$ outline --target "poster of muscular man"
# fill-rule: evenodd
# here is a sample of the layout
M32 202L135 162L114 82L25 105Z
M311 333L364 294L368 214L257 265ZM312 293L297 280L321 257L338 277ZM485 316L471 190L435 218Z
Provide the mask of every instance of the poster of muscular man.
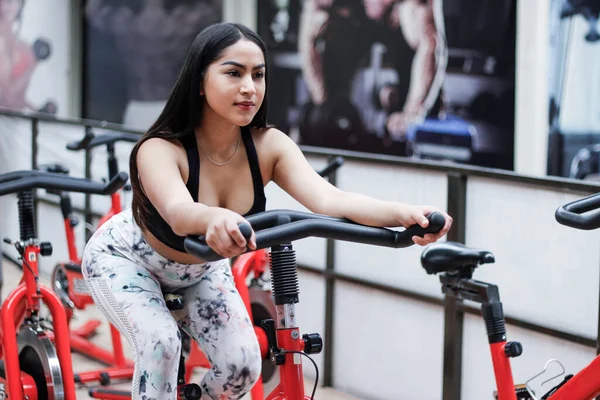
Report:
M259 0L258 31L269 47L270 121L286 131L300 144L365 152L438 160L507 169L513 169L514 117L514 88L516 0Z
M69 10L67 1L44 2L37 0L0 0L0 107L23 111L38 111L56 114L61 103L61 114L65 116L68 97L67 79L68 75L67 40L69 32L65 28Z
M121 123L133 129L143 131L149 128L162 110L187 52L195 36L208 25L222 21L222 0L86 0L85 15L85 28L86 32L84 78L84 117Z

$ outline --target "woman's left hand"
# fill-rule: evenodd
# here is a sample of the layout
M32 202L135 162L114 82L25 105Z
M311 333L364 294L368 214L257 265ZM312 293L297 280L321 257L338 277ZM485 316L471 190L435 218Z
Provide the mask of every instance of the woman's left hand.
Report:
M424 235L424 237L414 236L412 239L415 244L422 246L435 242L442 237L447 234L452 224L453 220L447 213L440 211L437 207L429 206L416 206L401 204L401 207L399 221L400 225L406 228L413 225L417 224L424 228L428 226L429 222L426 216L436 211L442 213L444 216L446 221L444 227L439 232L434 234L432 233Z

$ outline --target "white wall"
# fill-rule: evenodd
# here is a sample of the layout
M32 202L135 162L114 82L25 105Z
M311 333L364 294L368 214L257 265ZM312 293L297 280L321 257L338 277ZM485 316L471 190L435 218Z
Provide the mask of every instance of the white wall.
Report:
M515 101L515 156L514 169L516 173L545 177L547 170L549 125L548 127L548 44L550 35L548 21L550 6L550 0L517 0L517 25Z

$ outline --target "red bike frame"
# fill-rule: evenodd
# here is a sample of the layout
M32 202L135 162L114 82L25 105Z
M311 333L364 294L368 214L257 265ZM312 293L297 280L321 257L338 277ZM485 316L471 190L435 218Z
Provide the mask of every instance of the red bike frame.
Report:
M594 360L570 379L547 398L551 400L590 400L600 395L600 356L597 356ZM503 360L499 357L493 358L496 380L498 387L498 400L516 400L515 388L513 383L513 379L508 362L508 360ZM508 364L508 369L503 365ZM505 351L501 349L503 356Z
M505 347L507 343L505 339L505 341L490 344L490 347L496 382L497 383L498 399L501 400L517 400L515 387L511 367L510 360L505 351Z
M291 328L289 329L277 329L277 342L281 349L285 351L285 363L280 366L280 383L269 395L266 400L309 400L312 398L305 395L304 380L302 365L301 355L297 353L288 353L291 352L302 352L304 349L304 343L299 332L295 335L291 332L299 328ZM298 336L293 340L292 336Z
M4 361L7 392L11 399L37 399L37 389L31 378L21 371L20 366L17 341L17 329L23 319L39 311L41 300L48 307L52 316L55 338L56 350L60 365L64 387L65 400L76 400L74 381L70 348L68 339L69 331L67 320L62 303L56 294L51 290L37 284L36 276L38 275L38 259L40 251L39 245L26 245L24 252L23 277L19 285L7 296L1 309L2 357Z
M553 394L549 398L553 400L585 400L594 398L600 394L600 356L598 356L587 366L576 374Z

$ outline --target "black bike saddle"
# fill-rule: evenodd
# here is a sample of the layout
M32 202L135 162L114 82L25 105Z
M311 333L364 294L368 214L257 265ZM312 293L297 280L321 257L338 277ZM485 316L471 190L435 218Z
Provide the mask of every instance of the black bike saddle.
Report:
M475 267L481 264L494 263L495 259L493 254L488 251L471 248L466 247L464 244L456 242L442 242L430 245L421 255L421 263L428 274L434 274L444 272L450 272L457 271L466 267Z

